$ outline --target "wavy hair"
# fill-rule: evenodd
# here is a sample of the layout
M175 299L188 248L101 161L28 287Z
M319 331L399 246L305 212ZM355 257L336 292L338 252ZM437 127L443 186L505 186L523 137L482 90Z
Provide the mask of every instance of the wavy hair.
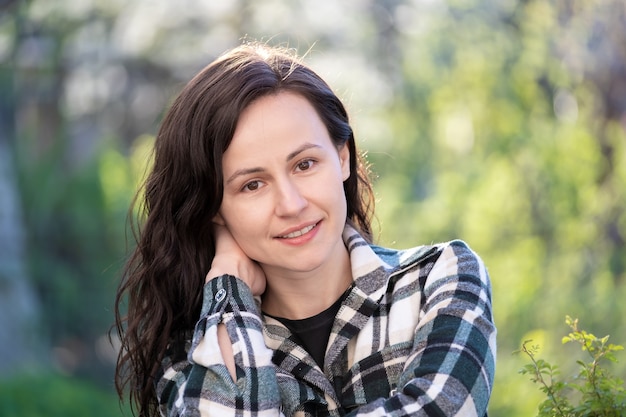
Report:
M124 390L129 389L131 407L140 417L159 415L155 387L164 353L171 342L182 342L192 331L200 313L205 276L210 268L215 252L212 220L221 205L223 192L222 157L231 142L240 114L250 104L261 97L285 91L296 93L307 99L317 112L337 147L348 145L350 153L350 176L344 183L348 220L370 241L374 200L367 167L358 153L346 110L331 88L292 51L256 43L247 43L225 53L199 72L182 90L163 119L155 141L153 166L134 200L129 217L136 244L125 268L115 301L115 328L122 342L116 368L115 381L120 400L124 400Z

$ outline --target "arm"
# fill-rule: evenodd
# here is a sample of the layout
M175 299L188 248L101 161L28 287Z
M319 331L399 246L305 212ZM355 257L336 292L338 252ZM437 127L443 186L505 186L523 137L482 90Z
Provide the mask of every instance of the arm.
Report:
M262 333L262 325L252 294L245 283L231 275L224 275L208 281L204 288L204 300L201 316L196 326L188 355L172 352L168 354L164 363L164 373L157 385L161 414L169 416L280 416L280 398L272 358L272 351L265 346ZM235 374L233 378L224 359L217 336L219 325L223 325L230 340Z
M211 270L208 274L203 294L203 304L200 319L197 323L187 355L181 352L169 352L164 362L164 373L157 385L161 414L169 416L280 416L280 399L274 366L271 360L273 352L265 346L262 333L262 322L252 292L263 292L265 283L261 268L244 256L225 228L217 227L218 246ZM235 275L248 278L245 282Z
M425 278L419 322L414 334L413 349L406 362L404 370L399 379L397 388L391 397L378 399L348 415L387 416L485 416L494 378L496 347L496 332L491 309L491 291L489 278L483 262L463 242L455 241L444 247L441 254Z
M259 265L251 261L239 247L225 226L215 223L217 247L216 254L212 263L211 269L205 278L208 283L213 277L222 275L233 274L239 277L246 277L245 283L251 288L254 295L261 295L265 288L265 276ZM237 380L232 344L225 324L219 323L217 330L217 338L221 354L227 368L233 380Z

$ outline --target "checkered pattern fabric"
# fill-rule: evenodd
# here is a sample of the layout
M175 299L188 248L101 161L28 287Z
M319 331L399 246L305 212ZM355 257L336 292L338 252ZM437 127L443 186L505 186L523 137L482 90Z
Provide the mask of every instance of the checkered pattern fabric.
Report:
M288 329L276 320L261 314L259 304L245 284L234 276L219 276L205 285L203 310L192 338L183 345L171 345L163 362L162 374L156 385L162 416L333 416L486 416L495 370L496 334L491 308L491 287L486 269L479 257L462 240L398 251L370 245L351 226L346 226L343 237L350 254L354 285L335 318L322 370L299 344ZM224 322L232 342L237 374L234 382L224 363L217 342L217 326Z

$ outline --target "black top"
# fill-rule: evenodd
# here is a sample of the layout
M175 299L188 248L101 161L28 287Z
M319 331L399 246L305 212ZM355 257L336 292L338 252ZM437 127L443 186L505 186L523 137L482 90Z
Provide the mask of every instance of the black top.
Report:
M342 303L350 292L351 286L341 296L335 303L325 310L311 317L299 320L295 320L267 315L276 319L286 326L300 342L301 346L305 348L313 358L320 368L323 369L325 353L332 328L334 320L340 308Z

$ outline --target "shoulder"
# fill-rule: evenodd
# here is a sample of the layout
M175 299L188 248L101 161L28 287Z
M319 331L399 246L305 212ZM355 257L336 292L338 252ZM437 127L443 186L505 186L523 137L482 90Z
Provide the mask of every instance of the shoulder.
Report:
M485 265L481 258L465 241L458 239L429 245L422 245L404 249L396 249L371 245L373 251L386 263L393 269L407 271L417 268L421 270L423 275L435 274L448 276L453 275L472 275L485 282L489 281Z
M442 255L449 258L459 257L460 258L471 258L480 259L478 255L474 252L466 242L457 239L450 241L426 245L421 245L403 249L397 249L369 244L375 254L389 265L395 267L405 267L413 264L436 260Z
M446 269L449 273L453 273L467 275L473 275L479 277L483 280L487 280L486 269L482 259L467 243L461 240L453 240L439 245L441 253L438 263L440 267Z

